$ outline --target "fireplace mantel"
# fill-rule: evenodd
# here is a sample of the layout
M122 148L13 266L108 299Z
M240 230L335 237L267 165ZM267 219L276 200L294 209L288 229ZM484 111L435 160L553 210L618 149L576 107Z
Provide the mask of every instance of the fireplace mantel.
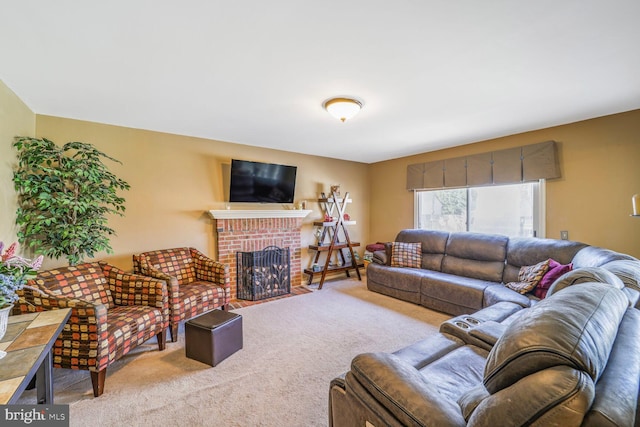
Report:
M267 218L303 218L313 211L310 210L296 210L292 209L288 210L241 210L243 209L235 210L227 209L229 210L210 210L209 213L214 219L224 219Z

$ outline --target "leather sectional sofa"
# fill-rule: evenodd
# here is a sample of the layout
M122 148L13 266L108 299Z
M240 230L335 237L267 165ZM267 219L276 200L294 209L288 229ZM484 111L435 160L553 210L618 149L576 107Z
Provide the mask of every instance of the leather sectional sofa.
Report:
M439 333L392 353L369 353L356 355L349 371L331 382L329 396L329 424L334 427L371 426L549 426L636 426L640 381L640 311L636 307L640 278L640 261L627 255L574 242L545 239L513 239L492 235L405 230L396 237L401 240L423 239L422 269L387 266L384 252L377 254L378 261L386 264L370 264L367 273L370 289L454 314L452 318L442 324ZM539 262L545 257L574 263L574 269L555 280L543 301L505 288L502 281L516 279L520 267ZM498 277L500 251L503 255L502 279L490 280ZM473 268L465 268L463 259L468 259ZM440 283L448 292L434 289ZM499 250L491 249L487 243L496 244ZM436 237L438 243L430 242L430 237Z
M615 261L637 261L634 257L606 249L566 240L531 238L511 238L501 235L463 232L453 233L429 230L407 229L397 235L395 242L412 243L420 242L422 251L421 268L394 267L390 265L390 254L380 250L374 254L374 261L367 267L367 285L370 290L411 302L439 311L454 315L471 313L501 301L508 301L527 307L538 299L531 294L523 295L504 286L505 283L517 281L520 267L533 265L550 258L562 264L572 263L574 269L585 267L600 267Z

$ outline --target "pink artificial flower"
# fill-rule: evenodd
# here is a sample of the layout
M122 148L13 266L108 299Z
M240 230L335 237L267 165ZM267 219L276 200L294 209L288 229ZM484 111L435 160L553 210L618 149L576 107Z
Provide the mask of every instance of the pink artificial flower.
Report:
M2 260L5 261L13 257L15 253L17 246L17 242L13 242L6 251L5 254L2 255Z
M34 270L38 270L42 265L43 261L43 255L39 255L32 263L31 266Z

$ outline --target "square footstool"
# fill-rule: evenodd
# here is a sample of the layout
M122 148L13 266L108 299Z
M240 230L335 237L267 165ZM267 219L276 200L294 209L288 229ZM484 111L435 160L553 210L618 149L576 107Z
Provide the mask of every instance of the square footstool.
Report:
M243 347L242 317L238 314L215 309L189 320L185 324L185 348L187 357L210 365L215 366L222 361Z

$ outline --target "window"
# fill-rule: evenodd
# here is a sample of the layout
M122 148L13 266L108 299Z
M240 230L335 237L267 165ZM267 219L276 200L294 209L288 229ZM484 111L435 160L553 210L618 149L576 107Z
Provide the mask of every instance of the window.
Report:
M544 236L544 206L543 202L544 180L538 182L530 182L517 184L437 190L415 190L416 228L449 231L469 231L501 234L513 237Z

